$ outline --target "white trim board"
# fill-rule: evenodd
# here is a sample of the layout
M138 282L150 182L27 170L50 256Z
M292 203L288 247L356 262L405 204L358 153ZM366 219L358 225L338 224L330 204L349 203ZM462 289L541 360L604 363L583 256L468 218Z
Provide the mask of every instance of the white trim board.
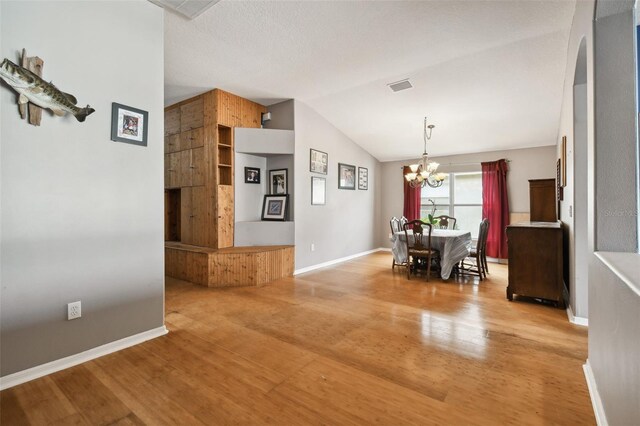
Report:
M374 253L380 251L387 251L391 249L379 248L375 249L358 253L348 256L332 260L318 264L298 269L294 271L293 275L297 275L312 271L318 269L330 266L341 263L363 256Z
M169 332L164 325L163 326L134 335L90 349L86 351L40 365L8 375L0 377L0 390L4 390L35 379L66 369L111 353L116 352L166 334Z
M567 302L567 306L566 310L569 322L570 322L577 325L588 327L588 318L575 316L570 305Z
M598 426L608 426L603 404L597 389L595 378L588 359L584 365L583 364L583 369L585 376L596 420Z

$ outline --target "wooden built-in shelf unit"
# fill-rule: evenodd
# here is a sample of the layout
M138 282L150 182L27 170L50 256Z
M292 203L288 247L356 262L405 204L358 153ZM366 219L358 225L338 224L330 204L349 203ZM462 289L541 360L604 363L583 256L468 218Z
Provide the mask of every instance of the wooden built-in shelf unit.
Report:
M266 107L215 88L211 91L165 108L165 266L167 275L202 285L213 287L260 285L273 280L292 275L294 268L294 245L234 247L235 221L235 184L234 179L235 157L234 136L236 127L249 128L261 128L261 114L266 112Z
M260 128L261 114L267 111L264 106L215 88L211 91L165 108L165 240L180 242L184 244L217 249L233 246L234 234L234 160L233 129L237 127Z

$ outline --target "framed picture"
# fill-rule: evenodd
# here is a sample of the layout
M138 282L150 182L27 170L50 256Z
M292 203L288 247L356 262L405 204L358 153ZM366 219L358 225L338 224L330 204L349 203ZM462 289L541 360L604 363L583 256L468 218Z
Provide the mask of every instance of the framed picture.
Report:
M262 213L262 217L261 217L263 221L283 221L287 220L288 212L288 195L265 195L264 198Z
M350 165L342 163L338 163L338 175L339 179L338 186L339 189L346 189L355 190L356 172L356 168L354 165Z
M260 184L260 170L259 168L249 167L244 167L245 179L245 183Z
M564 187L566 186L566 182L567 178L566 173L567 149L567 137L563 135L562 139L561 156L561 186Z
M328 154L324 152L312 149L310 149L310 171L315 173L328 174Z
M148 122L148 112L135 108L116 103L112 103L111 141L123 142L136 145L147 146Z
M557 194L557 200L558 202L563 200L563 188L561 182L561 177L562 163L561 159L557 159L557 174L556 178ZM558 212L560 211L558 208Z
M279 169L275 170L269 170L270 190L271 195L280 195L288 193L288 169Z
M358 167L358 189L361 190L368 190L368 168Z
M311 176L311 205L326 205L326 179L321 177L315 177Z

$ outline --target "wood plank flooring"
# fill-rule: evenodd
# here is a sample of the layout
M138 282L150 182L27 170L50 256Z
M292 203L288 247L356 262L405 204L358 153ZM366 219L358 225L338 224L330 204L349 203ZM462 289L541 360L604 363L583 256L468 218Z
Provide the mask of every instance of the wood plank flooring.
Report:
M529 302L506 300L507 268L490 263L490 279L481 283L469 278L447 282L414 278L408 281L403 270L392 272L390 253L376 253L347 263L274 282L262 287L211 289L167 278L166 300L168 335L1 392L1 425L137 425L256 424L301 425L309 424L464 425L470 424L571 425L595 424L582 366L587 356L587 329L569 324L564 310Z

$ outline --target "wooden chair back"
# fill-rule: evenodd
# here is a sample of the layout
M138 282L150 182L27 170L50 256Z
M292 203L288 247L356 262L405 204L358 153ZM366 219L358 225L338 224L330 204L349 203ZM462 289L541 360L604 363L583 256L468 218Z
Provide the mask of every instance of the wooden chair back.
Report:
M486 249L487 239L488 235L489 223L488 219L484 218L480 224L478 240L477 245L477 250L479 255L484 253Z
M431 250L431 241L432 225L421 221L422 220L415 220L405 223L403 227L407 246L407 250L409 254L425 250Z
M439 220L437 226L440 229L455 229L456 223L456 218L446 215L441 215L433 218Z

